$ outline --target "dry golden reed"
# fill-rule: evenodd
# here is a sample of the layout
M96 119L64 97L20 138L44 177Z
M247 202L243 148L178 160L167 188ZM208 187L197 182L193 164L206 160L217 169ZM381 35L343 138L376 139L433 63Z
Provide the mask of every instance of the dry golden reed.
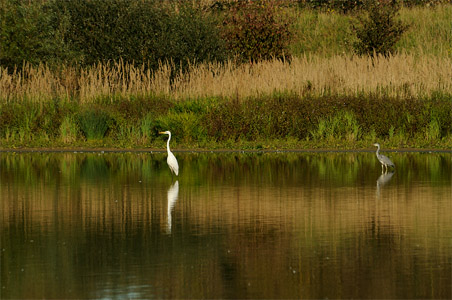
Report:
M437 93L452 94L452 58L421 55L399 54L387 57L334 56L329 58L312 56L296 57L289 61L274 60L251 64L237 65L231 62L223 64L209 64L193 65L186 73L179 73L171 80L172 64L162 64L157 71L152 72L143 67L139 68L120 62L112 64L99 64L93 67L77 71L70 67L65 67L56 72L43 65L36 67L25 65L20 71L16 70L11 75L4 69L0 69L0 102L27 100L46 101L53 99L72 99L84 103L104 99L127 98L131 96L162 95L178 100L190 98L219 97L242 99L279 92L288 92L303 96L307 94L321 95L330 94L353 95L361 93L378 95L424 97Z

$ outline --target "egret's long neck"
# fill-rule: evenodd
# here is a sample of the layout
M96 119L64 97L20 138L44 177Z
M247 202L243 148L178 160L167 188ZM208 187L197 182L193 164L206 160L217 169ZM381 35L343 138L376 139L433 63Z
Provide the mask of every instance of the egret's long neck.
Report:
M380 147L380 145L377 145L377 149L376 151L377 157L379 155Z
M167 152L170 153L170 149L169 145L171 138L171 133L169 133L169 137L167 143Z

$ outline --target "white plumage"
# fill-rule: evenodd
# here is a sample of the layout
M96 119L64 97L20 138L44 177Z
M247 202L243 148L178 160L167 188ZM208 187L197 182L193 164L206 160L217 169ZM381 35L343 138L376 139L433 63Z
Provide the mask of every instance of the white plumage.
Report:
M169 136L167 143L167 151L168 155L167 160L168 165L171 171L172 172L177 176L178 176L179 170L179 168L177 160L173 153L171 151L169 145L171 138L171 132L169 131L165 131L163 132L158 132L161 134L168 134Z

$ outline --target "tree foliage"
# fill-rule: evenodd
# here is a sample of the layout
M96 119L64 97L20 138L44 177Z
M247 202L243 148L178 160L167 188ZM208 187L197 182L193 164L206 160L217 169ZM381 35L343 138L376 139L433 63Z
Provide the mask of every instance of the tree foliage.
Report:
M282 58L289 54L287 48L291 38L290 23L290 18L283 18L277 14L281 5L276 1L240 1L229 7L223 22L223 37L226 43L226 48L232 55L236 55L240 60L247 61L254 61L273 58Z
M195 61L200 62L224 59L224 49L215 18L190 3L179 3L172 5L165 5L161 2L149 0L138 1L120 0L105 0L101 1L87 0L59 0L37 1L5 0L0 7L1 26L0 31L0 66L7 67L20 66L25 61L32 64L45 63L69 63L86 66L101 62L122 60L128 63L139 65L144 64L152 69L156 68L161 61L172 61L176 67Z
M357 54L362 55L372 55L376 54L387 55L394 53L396 43L399 41L403 34L409 27L401 21L396 19L400 8L400 6L396 1L389 0L385 1L368 1L366 4L366 16L358 16L359 25L353 28L356 34L357 40L354 44L354 49Z

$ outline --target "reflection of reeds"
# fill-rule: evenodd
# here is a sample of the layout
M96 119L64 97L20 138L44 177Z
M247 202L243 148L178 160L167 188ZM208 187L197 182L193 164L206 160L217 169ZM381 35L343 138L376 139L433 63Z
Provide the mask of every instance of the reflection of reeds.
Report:
M367 275L377 280L384 274L390 274L388 280L393 281L398 275L391 270L402 266L405 272L413 272L417 265L432 261L441 266L447 265L448 249L443 243L452 226L452 203L442 198L450 195L450 186L437 187L393 185L386 185L378 202L374 197L375 186L358 189L353 187L311 188L291 186L283 188L241 185L231 188L199 187L181 190L180 201L174 211L176 221L188 233L186 244L162 245L155 242L155 231L163 232L167 222L166 186L159 188L146 186L137 182L129 185L82 184L74 190L71 186L42 184L28 188L2 188L0 196L2 200L2 232L10 232L13 227L22 228L27 240L54 230L56 226L70 237L71 242L63 252L70 258L64 267L63 277L78 271L80 263L91 272L99 273L110 265L108 257L118 254L109 248L120 249L128 254L114 263L124 273L131 272L130 258L140 257L140 264L160 264L167 259L174 263L174 268L159 268L158 278L151 273L144 276L164 286L170 283L176 298L185 296L184 278L195 278L190 292L196 298L212 295L213 290L206 291L203 286L207 277L208 287L228 288L222 284L237 284L237 289L243 289L242 282L248 278L259 278L261 285L246 288L260 299L264 295L274 295L275 285L281 289L286 285L281 283L296 280L307 289L302 292L309 296L313 291L308 288L319 283L306 283L311 275L320 276L326 265L319 268L317 261L321 264L337 264L337 268L330 269L324 280L332 283L339 277L353 278L353 282L363 284L356 276L362 272L362 266L375 268ZM220 253L208 251L202 240L217 235L221 246ZM434 279L435 284L434 295L444 293L444 284ZM223 272L232 272L236 272L229 283L222 283ZM417 248L416 263L403 251ZM46 249L52 249L60 240L51 241L49 245L38 244ZM44 271L38 265L26 274L37 274ZM293 290L284 290L287 298L294 298ZM99 255L99 249L110 254ZM352 288L343 287L344 291L351 292ZM281 249L288 251L281 256ZM433 272L430 279L436 278ZM430 289L421 284L421 288Z
M178 99L205 97L217 97L242 98L274 93L276 91L293 93L303 95L308 93L316 95L335 94L355 95L361 93L370 93L378 95L401 96L430 96L435 93L452 93L452 59L448 57L431 57L424 55L417 56L406 54L400 54L388 58L378 57L374 59L354 56L334 56L330 58L310 57L293 58L291 62L274 60L248 65L237 66L232 63L193 66L187 73L177 75L171 80L171 65L161 65L160 69L153 73L147 70L122 63L102 64L79 71L67 67L55 72L44 66L34 67L27 65L20 71L8 75L5 69L0 69L0 102L28 99L35 101L44 101L56 98L65 99L77 99L82 102L93 102L103 98L112 101L119 97L143 96L151 94L165 95Z
M434 195L444 195L451 186L437 183L450 180L450 173L444 173L444 168L450 168L449 155L406 155L394 157L400 173L408 173L406 181L401 178L382 188L382 201L375 202L374 196L380 169L373 154L358 157L354 154L291 154L283 155L270 153L263 155L215 154L178 156L184 163L184 172L190 177L184 178L185 183L215 182L223 187L215 190L191 190L181 189L181 198L189 199L189 203L178 207L183 214L192 215L189 219L198 224L199 228L214 228L223 224L235 224L241 220L251 221L262 217L279 220L284 217L287 228L310 226L315 232L332 222L339 233L355 226L364 229L377 219L392 228L418 228L420 232L428 229L430 220L426 217L418 221L419 214L429 214L444 225L440 227L446 230L450 227L452 209L437 208ZM1 199L10 199L3 202L4 220L8 223L17 204L13 199L29 199L31 194L38 201L21 202L27 212L39 219L43 217L43 212L48 212L51 219L56 199L74 202L75 206L61 206L64 219L75 215L92 220L102 220L114 226L118 221L115 217L116 213L122 216L154 217L166 223L166 194L169 184L160 177L161 168L154 164L160 160L164 166L164 153L157 156L113 154L65 154L55 155L15 154L1 155L2 170L0 179L5 188L1 190ZM425 181L427 177L434 179L432 186L411 186L412 181ZM355 192L355 186L358 181L364 186ZM290 211L298 211L306 215L300 216L294 215ZM283 202L287 198L296 198L300 201ZM319 182L328 182L327 188L319 186ZM368 169L375 169L373 176L369 175ZM389 195L393 201L384 201ZM408 167L414 171L409 173Z
M341 233L359 230L364 232L376 223L391 234L411 234L424 240L426 247L433 247L438 236L431 236L431 225L437 227L436 235L443 236L452 226L452 203L443 200L440 208L437 203L450 192L450 186L437 187L414 186L407 190L404 185L389 184L383 188L380 201L375 201L374 194L376 185L357 190L353 187L335 187L329 189L310 187L286 187L280 190L276 187L240 186L231 189L225 186L215 191L199 189L189 191L181 190L180 198L189 200L176 208L190 222L190 226L197 229L199 234L207 234L210 229L237 224L245 228L256 225L255 220L278 220L284 230L309 227L312 236L307 238L313 242L326 226L335 228L335 232L331 232L331 238L339 243ZM111 186L93 179L92 182L78 183L77 192L62 182L51 186L39 185L29 187L2 189L1 194L2 200L3 224L13 223L18 209L25 212L30 221L39 223L51 220L58 214L58 219L70 222L76 218L91 223L101 222L109 228L119 226L118 231L124 230L123 225L127 218L130 226L156 218L161 222L161 229L166 227L167 202L165 187L150 187L138 181L130 186ZM263 223L259 230L271 230L271 224L268 229ZM287 201L283 199L299 199L296 201ZM68 205L56 205L59 201ZM18 199L30 199L25 202ZM409 233L405 229L411 228ZM390 197L391 201L386 201Z
M116 273L136 276L143 286L153 284L171 292L170 298L212 298L220 292L237 291L231 298L248 295L252 298L312 298L325 285L340 288L343 295L353 295L357 285L366 289L364 294L381 298L381 291L397 289L390 285L425 264L440 266L421 280L409 298L430 293L436 298L447 298L449 282L437 278L446 275L450 254L444 242L452 227L452 202L448 201L451 190L450 184L434 184L450 178L450 155L405 155L396 159L412 169L408 183L395 178L381 189L380 199L375 199L376 181L381 172L372 152L368 155L344 154L252 154L194 154L181 157L184 169L178 202L173 211L176 231L184 230L183 237L159 240L156 236L167 227L167 193L170 183L161 179L153 160L161 160L165 167L163 152L156 157L146 154L0 154L0 193L2 243L5 275L10 279L17 273L16 267L38 257L40 262L55 263L50 270L44 270L41 263L29 266L15 284L30 293L17 298L33 298L40 293L43 286L57 297L65 294L54 281L45 278L59 278L75 290L82 274L84 278L93 274L103 282L117 282ZM83 298L92 298L99 288L94 281L84 282ZM22 252L13 253L12 242L26 243ZM432 176L432 185L415 185L424 176ZM369 170L375 164L375 174L363 176L359 169ZM185 285L189 278L191 283L189 292ZM400 167L395 174L408 172ZM360 279L364 271L366 279ZM413 255L409 250L417 249Z

